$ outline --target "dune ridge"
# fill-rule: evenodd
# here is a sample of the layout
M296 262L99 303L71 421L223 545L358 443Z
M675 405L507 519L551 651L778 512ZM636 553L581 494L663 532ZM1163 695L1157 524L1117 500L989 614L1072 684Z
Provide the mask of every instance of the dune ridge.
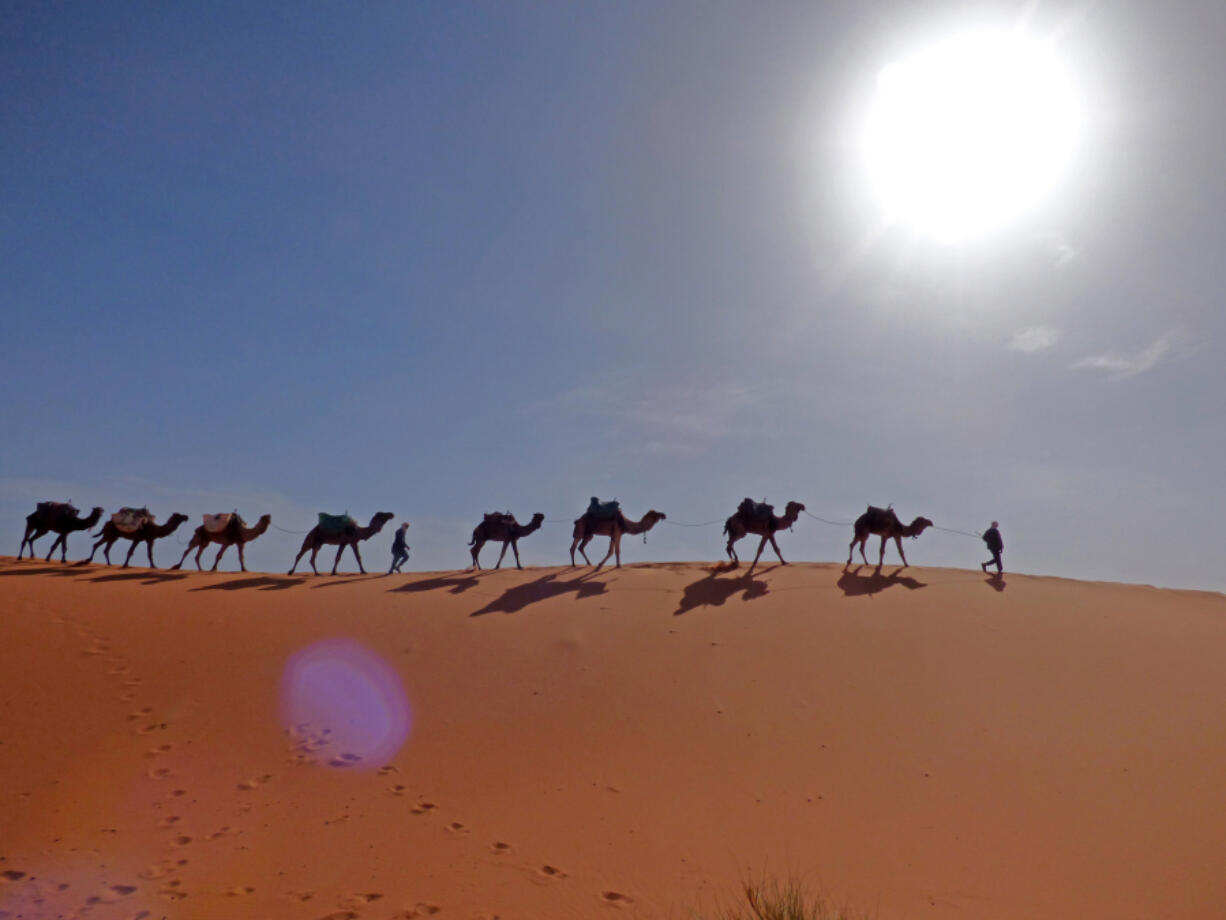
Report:
M1219 594L940 569L763 563L753 575L703 563L638 563L611 570L548 568L325 577L62 566L0 557L0 704L0 917L379 919L435 916L472 918L689 917L734 898L742 879L767 872L804 877L831 897L882 918L1218 917L1226 898L1226 680L1226 598Z

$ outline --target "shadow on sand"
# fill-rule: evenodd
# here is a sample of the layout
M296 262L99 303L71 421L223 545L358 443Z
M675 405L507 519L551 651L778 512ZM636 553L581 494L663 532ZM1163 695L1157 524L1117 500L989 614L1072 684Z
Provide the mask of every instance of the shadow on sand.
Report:
M673 616L679 616L700 607L711 606L721 606L732 597L739 593L742 600L748 601L764 596L768 591L766 583L753 578L748 574L719 579L718 574L735 572L738 567L735 563L718 565L711 569L709 575L688 585L684 589L680 604Z
M306 582L305 576L255 576L236 578L214 584L210 584L190 589L191 592L220 590L238 590L249 589L272 590L282 590Z
M584 599L603 594L606 590L606 583L592 580L597 573L589 572L572 579L560 580L558 574L548 574L535 581L508 588L501 596L469 615L475 617L497 612L510 614L517 612L532 604L567 594L574 594L576 599Z
M188 574L178 573L153 573L146 572L128 572L94 577L88 580L96 583L140 580L142 584L149 585L181 580L188 578Z
M454 594L460 594L478 585L482 574L478 573L471 574L443 575L407 583L391 590L397 592L417 593L445 589Z
M311 586L315 589L353 584L365 581L387 577L387 573L369 573L365 574L353 573L339 573L335 575L327 575L319 577L331 579Z
M989 576L986 580L986 583L998 592L1003 592L1006 587L1006 583L1002 575L998 574Z
M899 568L888 576L882 575L879 567L874 568L869 575L862 577L859 573L864 566L856 566L855 570L850 570L845 566L842 574L837 583L846 596L872 595L895 585L900 585L911 591L928 586L912 577L902 575L903 568Z
M0 576L51 575L69 577L86 574L77 568L75 563L62 563L57 565L49 563L43 563L34 568L23 567L24 563L14 562L12 567L6 567L0 570Z

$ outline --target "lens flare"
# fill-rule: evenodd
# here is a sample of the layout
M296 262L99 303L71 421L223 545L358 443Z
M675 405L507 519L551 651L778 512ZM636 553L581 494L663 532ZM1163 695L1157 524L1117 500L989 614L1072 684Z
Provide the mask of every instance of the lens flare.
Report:
M413 722L410 706L398 674L382 657L354 640L343 638L321 640L293 654L286 663L281 682L281 719L288 732L316 739L312 752L322 762L337 766L372 769L389 761L407 740Z

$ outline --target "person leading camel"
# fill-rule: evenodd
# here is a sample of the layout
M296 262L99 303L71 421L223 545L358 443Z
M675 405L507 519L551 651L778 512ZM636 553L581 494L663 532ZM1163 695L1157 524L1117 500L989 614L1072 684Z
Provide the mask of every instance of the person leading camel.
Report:
M400 571L400 567L409 557L409 548L406 542L408 522L404 522L395 532L392 550L392 564L387 574Z
M1001 557L1003 550L1003 540L998 529L999 523L993 520L989 529L984 533L982 538L992 555L992 559L981 564L982 570L986 573L989 565L995 564L997 568L997 575L1003 574L1003 567Z

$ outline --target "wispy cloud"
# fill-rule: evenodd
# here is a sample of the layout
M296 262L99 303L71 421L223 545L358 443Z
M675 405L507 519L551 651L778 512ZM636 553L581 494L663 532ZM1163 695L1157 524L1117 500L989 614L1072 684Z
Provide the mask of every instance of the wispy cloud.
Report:
M1086 369L1102 371L1117 380L1138 375L1150 371L1174 355L1177 343L1175 337L1168 333L1140 351L1132 352L1116 352L1090 356L1077 360L1072 366L1078 369Z
M739 383L718 383L706 386L687 385L650 387L642 389L582 387L560 393L553 397L524 404L516 412L522 416L566 420L600 420L617 438L633 435L643 449L654 452L692 454L700 451L716 441L735 433L743 420L743 412L759 404L762 396L756 391Z
M1007 347L1012 350L1020 351L1026 353L1033 353L1051 348L1060 340L1061 332L1053 327L1040 325L1016 331L1010 340Z

